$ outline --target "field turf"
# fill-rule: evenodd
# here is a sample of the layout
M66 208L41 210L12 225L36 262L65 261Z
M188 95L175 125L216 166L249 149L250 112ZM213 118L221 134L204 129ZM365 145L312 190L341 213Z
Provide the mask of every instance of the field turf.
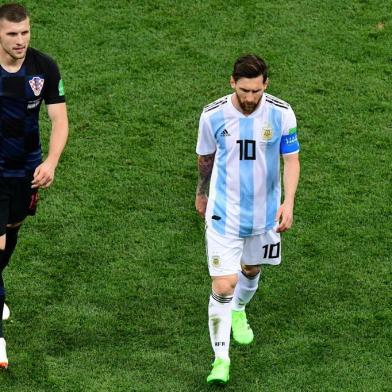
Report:
M197 175L195 147L199 115L206 104L230 92L229 78L233 61L240 55L252 51L264 57L272 68L269 92L289 102L297 115L302 168L293 229L284 235L283 262L279 267L265 268L259 293L249 307L249 319L257 337L250 347L231 347L231 379L227 391L257 392L262 391L392 391L391 222L392 44L392 8L389 0L273 1L196 0L192 1L35 1L25 1L32 14L32 46L52 55L60 65L65 85L70 121L70 139L52 187L42 193L37 217L28 220L20 233L20 242L5 276L12 319L5 323L10 369L0 374L1 392L80 391L214 391L204 383L212 360L207 324L207 305L211 287L204 256L203 225L193 209ZM43 140L46 151L50 125L42 113Z

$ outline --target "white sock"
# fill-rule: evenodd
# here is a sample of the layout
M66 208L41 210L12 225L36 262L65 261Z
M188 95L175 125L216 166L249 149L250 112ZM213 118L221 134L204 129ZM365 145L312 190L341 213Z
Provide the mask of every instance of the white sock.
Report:
M210 296L208 313L209 319L209 328L211 343L216 358L218 357L222 359L229 359L230 331L231 333L231 306L232 296L227 297L219 295L213 292L212 292Z
M241 311L245 309L245 307L250 301L254 295L257 290L260 276L260 271L255 277L249 278L240 271L238 274L238 282L235 289L233 298L232 309L237 311Z

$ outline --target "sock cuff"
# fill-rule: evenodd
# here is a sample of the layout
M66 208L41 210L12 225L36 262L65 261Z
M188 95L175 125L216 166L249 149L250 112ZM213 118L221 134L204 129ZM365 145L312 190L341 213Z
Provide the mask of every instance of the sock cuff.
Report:
M261 271L257 272L259 273L254 276L248 276L244 273L245 272L241 270L241 275L247 279L250 280L254 280L259 279L261 275Z
M230 303L232 300L233 296L224 296L217 294L213 291L211 293L211 298L220 303L225 304Z
M19 226L6 226L6 232L14 233L19 231L21 227L21 225L17 225Z

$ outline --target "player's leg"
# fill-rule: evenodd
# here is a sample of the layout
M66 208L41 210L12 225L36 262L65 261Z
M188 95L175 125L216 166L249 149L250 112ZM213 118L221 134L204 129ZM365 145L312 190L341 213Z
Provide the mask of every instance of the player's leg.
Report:
M207 230L206 234L208 262L210 275L212 279L212 291L210 296L208 312L209 328L211 343L215 355L215 359L211 373L207 378L207 382L212 383L226 383L229 379L229 373L230 363L229 354L231 323L231 303L234 290L237 280L237 273L242 250L241 241L232 240L221 236L211 230Z
M244 310L246 305L250 302L254 295L257 290L260 277L261 273L261 265L247 265L241 264L241 271L238 272L238 283L237 283L233 299L233 310L240 311Z
M0 312L2 320L9 318L5 313L9 313L8 307L6 308L7 312L4 312L5 290L4 282L3 277L3 272L8 264L16 246L18 234L21 225L21 222L11 225L6 225L6 232L0 239ZM0 320L0 337L2 337L2 324Z
M22 222L19 222L15 224L10 224L6 226L5 243L0 263L0 272L2 273L5 268L8 264L17 244L18 235ZM1 282L4 287L4 283L1 276Z
M3 266L3 262L5 250L6 236L5 234L1 235L0 236L0 314L3 315L3 310L5 297L4 280L3 282L2 272L4 268ZM2 321L3 317L1 317L0 322L0 337L3 337Z
M18 239L18 234L21 226L26 216L31 214L31 212L35 213L36 203L32 202L36 199L37 191L31 189L31 182L30 178L14 178L3 180L8 191L8 215L6 227L5 244L4 252L0 264L0 277L3 288L4 288L4 283L2 273L8 264L15 249Z
M6 244L6 225L8 218L8 199L4 191L4 187L1 183L0 200L0 315L2 315L3 311L5 296L5 291L4 284L2 276L3 265L4 261L4 256ZM7 368L8 364L8 360L6 352L6 345L3 333L2 317L0 317L0 368Z
M5 298L6 294L4 282L3 277L3 272L8 264L16 245L18 233L21 223L11 225L7 225L6 230L6 234L0 237L0 313L2 316L0 322L0 367L4 368L8 367L8 360L6 354L6 348L3 330L3 317L5 302Z
M260 265L242 265L242 269L238 274L238 282L235 289L232 307L232 323L233 339L240 344L250 344L253 340L254 336L253 332L248 323L245 310L245 306L250 302L257 290L260 276Z
M212 277L212 290L209 301L208 314L208 319L210 338L215 357L211 372L207 378L207 383L220 383L224 384L228 382L229 378L230 361L229 354L231 323L231 302L237 278L237 274L232 274L225 276Z
M252 330L249 326L245 310L246 305L251 301L258 288L261 271L260 264L271 264L275 265L279 264L281 260L280 253L280 234L275 232L275 228L264 234L250 237L245 241L242 262L242 269L239 273L239 278L234 295L233 302L232 323L233 337L235 341L241 344L248 344L252 342L254 335Z
M18 234L21 226L25 218L29 215L33 215L35 214L38 201L38 194L37 190L31 188L31 183L32 175L25 178L11 178L7 184L9 191L8 219L7 220L5 236L5 246L2 261L0 264L0 272L7 266L16 247L18 239Z
M209 319L209 328L212 347L216 358L218 357L225 360L229 359L230 332L231 328L231 302L238 275L234 274L224 276L212 276L212 291L210 296L208 313Z
M26 216L35 214L38 198L37 190L31 188L31 176L24 178L2 179L2 188L7 190L0 194L0 208L2 201L6 214L0 212L0 234L3 234L5 240L3 243L4 247L0 253L0 314L3 315L5 296L5 290L3 276L3 272L9 262L17 244L19 230ZM4 367L8 367L8 360L6 359L5 342L3 334L2 320L0 320L0 366ZM2 361L1 353L3 353L3 359Z
M2 316L0 319L0 369L6 369L8 366L8 360L6 350L6 344L3 333ZM3 315L3 310L5 298L5 292L4 285L2 277L2 271L0 271L0 314ZM3 258L5 245L5 234L0 237L0 270Z

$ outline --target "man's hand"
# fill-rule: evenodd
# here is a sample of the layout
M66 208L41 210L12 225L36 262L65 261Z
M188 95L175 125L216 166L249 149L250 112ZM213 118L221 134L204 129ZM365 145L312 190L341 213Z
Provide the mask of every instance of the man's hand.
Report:
M294 154L288 154L283 156L284 164L284 173L283 177L284 181L284 202L279 208L274 221L279 222L278 229L275 231L280 232L288 231L291 227L293 222L293 215L294 203L295 195L299 178L300 170L299 156L297 152Z
M292 225L293 221L293 212L294 204L290 202L286 201L279 207L274 221L279 222L279 226L276 230L278 233L286 231L290 229Z
M56 166L47 160L44 161L44 162L37 167L34 173L32 183L32 188L46 188L50 186L53 182L54 179Z
M208 200L208 197L205 195L196 195L195 203L195 207L198 214L203 218L205 218L205 214Z

